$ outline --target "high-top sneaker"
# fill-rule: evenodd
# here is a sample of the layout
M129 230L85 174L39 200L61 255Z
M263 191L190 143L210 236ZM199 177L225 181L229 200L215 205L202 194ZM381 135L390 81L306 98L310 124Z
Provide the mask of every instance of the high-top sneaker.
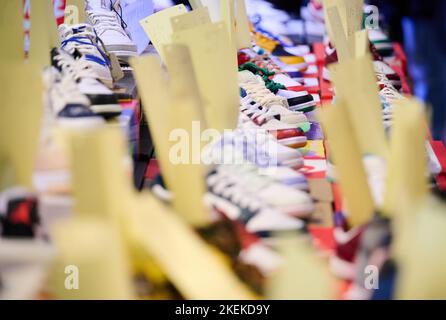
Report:
M113 81L111 71L111 65L108 57L101 43L92 26L87 24L78 24L69 26L65 24L61 24L58 29L59 35L61 42L61 48L73 55L76 50L82 54L81 59L85 59L90 64L98 79L110 88L113 86Z
M104 44L108 52L115 53L117 57L123 58L137 55L137 48L127 34L125 30L127 26L122 17L122 9L120 5L120 0L86 0L86 19L94 28L97 34Z
M61 72L63 76L71 77L76 83L81 93L87 96L90 101L90 108L93 112L106 118L110 118L120 115L121 110L116 97L113 92L98 80L88 61L81 59L81 54L76 50L74 50L74 56L60 49L54 48L51 53L52 65Z

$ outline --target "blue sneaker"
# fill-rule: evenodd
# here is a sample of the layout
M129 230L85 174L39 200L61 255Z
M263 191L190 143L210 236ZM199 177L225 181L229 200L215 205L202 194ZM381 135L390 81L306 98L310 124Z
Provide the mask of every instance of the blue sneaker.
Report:
M110 88L113 88L113 81L111 71L111 65L105 50L103 47L92 26L84 23L85 24L78 24L69 26L65 24L60 25L58 29L59 35L61 42L61 48L73 56L77 50L81 55L77 58L86 60L96 75L99 80Z

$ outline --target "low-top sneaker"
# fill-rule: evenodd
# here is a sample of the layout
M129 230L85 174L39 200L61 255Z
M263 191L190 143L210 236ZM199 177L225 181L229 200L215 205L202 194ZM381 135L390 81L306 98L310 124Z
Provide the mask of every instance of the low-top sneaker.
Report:
M74 56L60 49L54 48L51 53L52 65L62 73L63 77L70 77L74 80L82 94L86 95L90 102L90 107L93 112L106 118L109 118L117 116L121 114L121 108L114 93L98 80L90 64L86 60L79 58L82 56L76 49L74 52Z

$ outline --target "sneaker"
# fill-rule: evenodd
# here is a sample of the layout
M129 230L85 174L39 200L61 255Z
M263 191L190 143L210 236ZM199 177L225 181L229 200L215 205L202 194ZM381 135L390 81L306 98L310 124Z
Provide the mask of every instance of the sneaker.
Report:
M395 91L400 91L401 87L402 86L397 84L399 83L394 81L393 82L389 80L387 76L384 74L376 73L377 81L377 83L380 89L389 88Z
M308 5L301 8L301 15L304 20L314 22L323 23L325 22L324 11L321 3L313 0L309 1Z
M289 110L294 111L304 112L304 113L313 111L316 107L316 103L314 100L313 96L306 91L297 91L299 92L288 90L279 90L277 94L282 97L286 98L289 106Z
M394 87L401 88L402 84L401 79L397 73L388 65L384 62L379 60L373 62L374 66L374 69L377 74L382 74L386 76L386 77L391 83Z
M85 59L90 64L98 79L99 80L110 88L113 88L113 80L111 72L111 65L108 57L101 46L100 41L91 25L85 24L78 24L69 26L65 24L61 24L58 29L59 35L61 42L61 48L62 48L73 56L76 50L82 54L81 59Z
M23 188L17 187L6 190L0 194L0 214L1 236L5 238L33 238L37 235L37 230L40 224L40 219L38 215L38 201L36 195Z
M394 88L393 89L389 87L384 87L384 88L380 90L379 94L383 103L385 107L389 107L393 105L397 102L406 98L401 94Z
M305 192L297 190L276 182L270 178L259 174L259 171L254 171L250 168L243 165L237 165L231 166L226 165L217 167L219 174L224 177L229 182L236 185L247 193L254 195L264 201L268 205L287 215L300 218L307 218L314 212L314 205L310 196Z
M46 106L55 119L57 119L58 123L64 126L74 126L76 127L85 125L92 126L103 123L103 119L90 110L90 100L83 94L79 90L78 86L71 77L63 76L53 67L49 67L44 70L43 75L45 90L45 94Z
M122 58L126 58L137 55L137 48L125 31L127 26L122 17L122 9L120 5L120 0L86 0L86 21L93 26L98 36L104 44L105 47L108 52L116 54L117 57Z
M389 38L381 29L369 29L368 32L369 39L370 41L376 49L379 54L384 57L392 56L394 52L393 49L393 44L391 40Z
M52 65L62 73L62 77L71 77L76 83L80 92L86 96L90 101L90 108L94 113L102 116L107 119L121 115L121 109L114 93L98 80L95 74L87 60L81 59L81 55L76 49L74 52L74 56L60 49L54 48L51 53Z
M275 119L270 120L260 126L253 122L248 116L243 113L240 113L239 123L239 128L243 130L264 130L274 137L279 143L285 146L295 149L305 147L307 144L307 138L303 129L294 127Z
M261 168L283 166L298 169L303 167L304 163L302 155L298 150L287 147L281 144L272 136L263 130L251 130L239 130L229 133L225 133L222 137L212 148L212 159L217 160L217 164L227 164L243 162L238 155L240 155L245 160L255 164Z
M258 235L263 238L269 238L272 232L291 231L296 231L304 229L305 225L303 221L286 215L264 203L261 198L248 193L222 173L217 170L210 173L206 180L208 191L205 195L204 200L206 205L218 213L223 215L229 219L234 221L238 221L245 225L247 231Z
M266 88L265 84L260 76L257 76L248 71L241 71L239 74L239 83L246 93L246 96L242 100L242 111L246 114L255 122L259 125L263 124L268 120L274 118L285 123L297 126L301 123L308 122L308 120L303 113L295 112L288 109L287 99L279 96L275 95Z

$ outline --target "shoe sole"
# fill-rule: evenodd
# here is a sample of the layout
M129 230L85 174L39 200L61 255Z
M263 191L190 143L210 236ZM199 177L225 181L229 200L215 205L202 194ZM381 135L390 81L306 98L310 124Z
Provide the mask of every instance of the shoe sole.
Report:
M285 214L297 218L307 218L314 212L315 208L313 204L301 205L301 204L297 206L282 207L278 207L276 208Z
M103 118L98 116L99 117L89 117L69 118L65 118L63 117L57 118L57 124L64 128L71 129L83 129L96 128L101 126L105 123L104 122Z
M277 141L282 145L295 149L305 147L307 144L308 139L304 136L300 136L302 137L296 137L281 139Z
M312 101L306 103L293 106L291 106L290 105L289 110L293 111L297 111L305 113L310 112L314 110L316 106L316 102Z
M94 113L103 117L107 119L112 118L118 116L122 113L122 110L120 106L116 104L108 104L106 105L94 105L90 106L90 108Z

